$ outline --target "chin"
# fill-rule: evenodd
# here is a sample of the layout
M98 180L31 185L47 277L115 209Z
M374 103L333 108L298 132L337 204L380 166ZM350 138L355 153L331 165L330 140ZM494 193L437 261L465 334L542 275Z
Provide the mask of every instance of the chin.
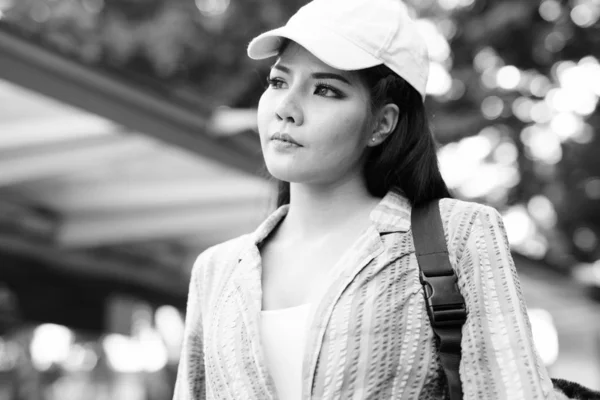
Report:
M267 163L267 169L272 176L277 180L291 183L306 184L315 184L320 185L333 183L340 178L331 174L331 169L324 169L304 168L297 165L293 166L285 165L274 165L274 163Z
M288 162L282 162L279 160L267 159L265 162L267 169L274 178L281 181L298 183L311 181L314 175L318 175L318 171L309 171L296 163L292 164Z
M278 180L288 182L295 182L295 183L304 181L302 180L303 174L298 171L294 168L282 168L279 166L275 166L267 164L267 169L272 177Z
M281 155L274 152L267 152L263 154L266 167L270 174L277 180L293 183L305 183L318 184L331 183L341 178L344 174L346 164L341 160L324 160L323 157L307 157L301 156L295 157L291 157L287 155Z

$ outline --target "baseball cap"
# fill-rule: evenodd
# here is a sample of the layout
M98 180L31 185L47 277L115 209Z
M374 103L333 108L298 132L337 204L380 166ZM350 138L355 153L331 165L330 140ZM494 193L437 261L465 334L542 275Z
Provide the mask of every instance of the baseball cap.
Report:
M426 43L419 33L415 21L410 18L407 8L401 0L313 0L298 10L289 20L285 26L263 33L252 40L248 47L248 56L253 59L263 59L277 55L284 40L289 39L304 47L322 61L332 67L341 70L357 70L384 64L414 87L424 100L429 70L429 60Z

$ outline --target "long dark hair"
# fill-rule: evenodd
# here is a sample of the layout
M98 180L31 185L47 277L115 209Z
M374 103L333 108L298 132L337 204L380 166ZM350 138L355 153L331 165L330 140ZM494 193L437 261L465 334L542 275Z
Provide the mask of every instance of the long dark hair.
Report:
M370 90L371 104L371 113L386 104L393 103L399 107L400 111L397 127L381 144L371 149L366 158L363 171L368 190L371 195L382 198L390 190L405 196L415 206L437 198L452 197L440 173L435 144L421 96L412 86L384 65L357 71ZM290 203L290 182L278 181L277 207Z

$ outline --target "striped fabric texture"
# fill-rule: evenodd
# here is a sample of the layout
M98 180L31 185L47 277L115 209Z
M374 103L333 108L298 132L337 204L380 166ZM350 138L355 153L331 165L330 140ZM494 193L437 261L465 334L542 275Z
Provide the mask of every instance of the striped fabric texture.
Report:
M312 312L303 363L303 399L416 399L429 400L446 398L446 390L431 326L427 315L410 226L411 205L403 196L390 191L371 213L371 225L337 263L326 291ZM501 217L495 209L480 204L444 198L439 204L451 262L457 273L459 287L467 305L467 319L463 329L460 374L465 400L493 399L528 400L556 398L550 378L535 349L529 320ZM259 326L261 303L261 261L258 245L286 215L289 206L282 206L266 219L256 231L210 248L201 254L194 265L189 291L184 342L174 396L175 400L223 399L256 400L276 399L277 395L263 355Z

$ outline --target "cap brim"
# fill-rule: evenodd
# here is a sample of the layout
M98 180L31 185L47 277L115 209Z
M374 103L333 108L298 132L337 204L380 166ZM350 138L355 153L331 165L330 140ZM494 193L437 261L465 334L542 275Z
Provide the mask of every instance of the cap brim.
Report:
M291 40L299 44L326 64L340 70L357 70L371 67L384 63L382 61L348 40L332 32L321 29L309 29L296 30L288 25L262 34L250 42L247 52L249 57L257 60L277 56L285 38Z

